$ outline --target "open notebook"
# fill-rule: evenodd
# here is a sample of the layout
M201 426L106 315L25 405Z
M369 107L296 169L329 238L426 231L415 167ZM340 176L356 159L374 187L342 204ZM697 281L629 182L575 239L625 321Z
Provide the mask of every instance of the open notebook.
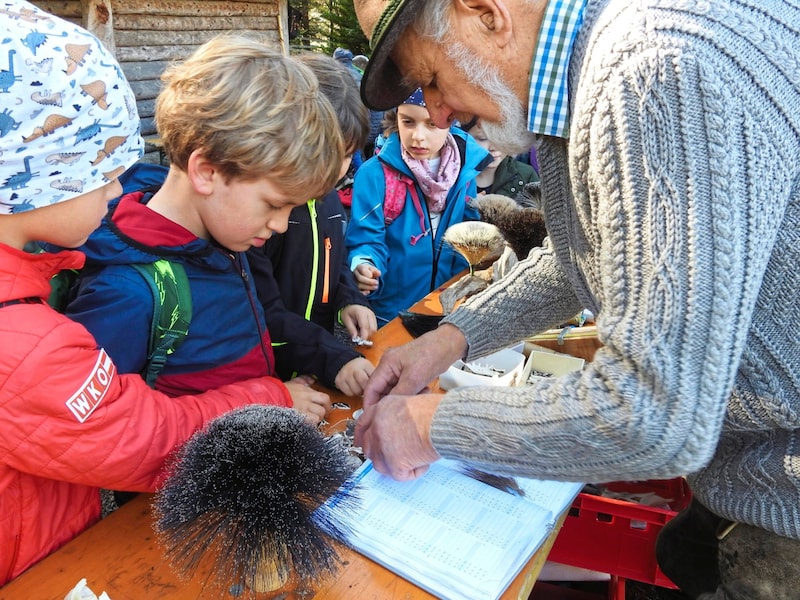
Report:
M475 473L460 463L443 459L434 463L423 477L409 482L397 482L375 471L370 461L365 462L343 487L355 493L359 500L356 508L334 496L320 507L319 522L331 521L343 533L341 541L438 597L450 600L464 599L487 600L498 598L555 528L559 518L582 488L582 484L524 479L496 478L490 485L476 478L491 479Z

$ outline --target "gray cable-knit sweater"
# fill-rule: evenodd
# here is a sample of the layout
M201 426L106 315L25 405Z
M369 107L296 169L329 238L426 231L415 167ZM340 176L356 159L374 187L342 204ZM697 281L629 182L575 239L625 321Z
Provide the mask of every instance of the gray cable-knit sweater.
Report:
M800 165L800 5L797 1L761 0L590 0L570 68L571 139L544 138L538 148L549 246L535 250L508 275L446 319L466 333L470 360L564 321L584 307L594 311L603 347L584 371L524 388L463 388L447 393L435 415L432 428L433 443L442 456L463 458L531 477L599 482L688 475L695 496L718 515L800 539Z

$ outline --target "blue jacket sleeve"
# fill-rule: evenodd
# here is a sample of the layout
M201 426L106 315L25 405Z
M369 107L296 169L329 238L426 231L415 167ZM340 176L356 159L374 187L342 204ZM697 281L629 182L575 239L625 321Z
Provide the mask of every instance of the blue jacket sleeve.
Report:
M382 272L385 272L388 264L388 247L385 240L385 230L383 206L385 191L383 168L378 157L374 157L363 164L356 175L353 191L351 215L346 234L346 244L348 251L348 260L350 269L361 262L370 262Z

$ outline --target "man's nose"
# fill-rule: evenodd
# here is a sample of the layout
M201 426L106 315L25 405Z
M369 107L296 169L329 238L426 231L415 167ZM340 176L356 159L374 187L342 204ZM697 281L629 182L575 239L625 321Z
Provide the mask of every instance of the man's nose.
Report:
M454 118L454 112L450 106L444 102L442 94L434 88L423 88L423 94L428 112L434 124L441 129L448 129Z

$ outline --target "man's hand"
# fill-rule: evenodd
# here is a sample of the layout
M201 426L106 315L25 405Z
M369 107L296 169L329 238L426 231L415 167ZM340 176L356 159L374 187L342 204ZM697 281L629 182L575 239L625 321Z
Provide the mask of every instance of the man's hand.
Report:
M416 394L425 389L432 380L445 371L453 362L465 356L468 345L462 332L453 325L443 324L436 329L400 347L391 349L385 352L378 366L373 373L364 391L363 405L365 409L377 403L387 394Z
M310 376L302 375L284 383L291 394L293 404L293 408L303 414L310 423L317 425L322 421L331 408L331 403L328 394L316 390L310 387L314 380Z
M336 387L344 394L348 396L360 396L363 392L364 388L367 383L370 376L374 370L374 366L370 361L363 357L359 357L350 361L343 366L337 374L334 382Z
M363 295L368 295L379 288L379 279L381 275L381 271L374 266L368 263L361 263L355 267L352 271L358 288Z
M431 421L441 399L442 394L427 394L414 396L388 396L382 402L367 409L356 422L354 444L361 447L368 458L372 460L376 470L397 480L402 481L418 478L428 470L428 466L440 458L430 439Z
M358 337L363 340L368 340L377 330L377 319L373 311L369 307L357 304L352 304L345 307L341 310L340 319L352 338Z

